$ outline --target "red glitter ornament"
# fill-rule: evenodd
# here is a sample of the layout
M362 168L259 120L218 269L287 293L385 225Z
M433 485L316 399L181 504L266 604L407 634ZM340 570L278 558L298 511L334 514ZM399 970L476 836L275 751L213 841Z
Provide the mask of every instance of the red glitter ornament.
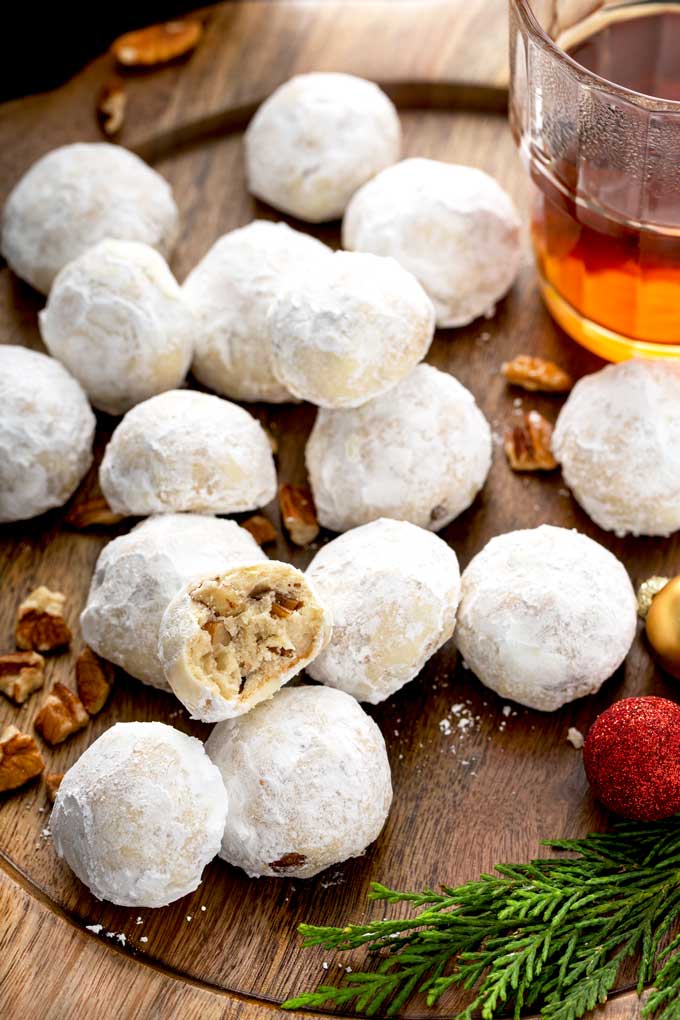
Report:
M629 698L615 703L598 717L588 733L584 745L584 762L587 776L596 797L612 812L627 819L642 821L656 821L680 812L680 706L667 699L649 696Z

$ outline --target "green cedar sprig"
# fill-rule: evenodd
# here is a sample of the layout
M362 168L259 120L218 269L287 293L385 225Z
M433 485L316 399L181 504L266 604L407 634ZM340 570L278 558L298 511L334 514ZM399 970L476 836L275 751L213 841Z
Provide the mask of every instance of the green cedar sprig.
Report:
M652 824L621 823L610 834L592 834L580 840L546 841L544 845L570 856L534 860L527 864L497 866L495 875L484 875L459 887L419 893L398 892L374 882L368 898L389 903L408 903L417 911L413 917L340 927L299 926L305 944L339 952L367 949L379 962L369 970L346 974L340 986L325 985L286 1001L283 1008L320 1008L328 1004L368 1014L396 1015L413 995L420 992L432 1007L448 988L458 984L470 993L470 1000L456 1020L471 1020L475 1010L488 1020L509 1009L517 1019L522 1010L533 1006L544 1020L577 1020L606 1000L626 959L636 958L638 995L650 982L655 986L642 1012L646 1020L680 1020L680 936L668 942L680 914L680 817Z

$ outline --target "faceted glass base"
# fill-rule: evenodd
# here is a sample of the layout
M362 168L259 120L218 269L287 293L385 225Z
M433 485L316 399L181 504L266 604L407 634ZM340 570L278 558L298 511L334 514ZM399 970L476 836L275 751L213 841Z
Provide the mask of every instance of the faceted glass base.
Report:
M619 362L633 357L654 358L680 358L680 343L676 344L644 342L621 335L584 317L556 291L552 285L539 276L542 294L548 308L556 322L575 340L583 346L608 361Z

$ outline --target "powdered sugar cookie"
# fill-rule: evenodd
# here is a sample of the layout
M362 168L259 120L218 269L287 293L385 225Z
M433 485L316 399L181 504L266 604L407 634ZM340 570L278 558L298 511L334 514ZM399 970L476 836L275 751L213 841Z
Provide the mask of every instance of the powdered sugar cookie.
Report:
M96 897L124 906L161 907L197 889L204 868L219 850L227 814L228 800L220 773L207 756L200 741L159 722L118 723L102 734L67 772L59 786L50 823L55 850Z
M635 635L637 604L632 585L623 565L608 550L576 531L545 525L538 528L517 531L494 537L464 570L455 641L468 666L484 684L501 696L542 711L553 711L574 699L595 693L626 657Z
M485 482L491 463L491 430L471 393L452 376L423 363L389 392L351 411L320 410L306 448L306 460L319 520L325 527L341 532L384 516L407 521L433 531L440 530L470 505Z
M353 193L373 175L400 158L401 132L397 112L390 100L375 84L351 75L329 72L297 75L281 86L260 106L245 134L246 170L250 192L276 208L310 222L320 222L340 217Z
M390 389L425 356L432 340L434 328L434 313L431 303L416 279L393 260L365 254L337 252L329 259L322 259L305 274L288 280L285 288L272 306L270 317L273 368L277 379L295 395L323 407L334 408L356 407Z
M214 396L189 390L171 390L141 403L126 414L114 432L106 449L100 469L100 483L106 499L114 511L130 515L143 515L173 511L227 514L261 507L272 499L276 490L276 474L270 445L265 432L255 418L238 406Z
M376 725L353 698L343 692L323 687L300 687L282 690L276 697L241 718L216 725L206 744L206 750L219 769L229 796L230 810L219 855L251 876L311 877L330 866L359 855L377 838L385 823L392 799L391 774L383 737Z
M668 360L632 359L603 369L580 380L570 394L558 417L552 440L553 453L561 465L564 479L583 508L598 525L619 535L668 535L680 528L680 366Z
M463 326L481 315L492 315L498 302L513 284L521 258L520 220L512 200L493 178L476 168L419 158L405 160L384 170L360 189L348 204L343 223L343 246L348 249L392 257L416 276L433 302L439 327Z
M112 414L121 414L145 399L181 385L188 369L193 350L194 322L180 289L163 258L156 250L140 242L105 240L90 248L60 271L52 287L46 307L39 315L41 335L50 353L64 364L80 382L95 407Z
M0 345L0 522L21 520L33 517L65 503L75 490L91 464L95 419L81 386L58 361L21 346Z
M306 573L333 614L333 632L328 646L307 666L307 672L313 679L351 694L359 700L377 704L389 697L417 675L427 660L452 636L460 593L460 576L456 554L446 543L430 532L403 521L380 519L347 532L326 545L315 555Z
M298 673L324 648L330 637L332 617L302 573L290 564L267 560L233 567L220 575L192 582L179 591L167 607L160 625L158 652L169 685L194 718L214 722L243 714L262 701L271 698L281 686Z
M179 233L179 217L170 186L164 178L131 152L120 146L104 143L77 143L52 150L31 166L9 194L3 213L0 247L12 270L41 292L48 293L55 276L67 264L104 238L144 241L168 257Z
M199 382L222 395L238 400L279 403L296 399L274 376L271 363L270 328L267 317L272 302L282 287L282 277L290 272L306 275L320 259L331 256L331 250L312 237L293 230L283 223L256 221L221 237L193 270L183 285L183 291L196 319L195 350L192 370Z

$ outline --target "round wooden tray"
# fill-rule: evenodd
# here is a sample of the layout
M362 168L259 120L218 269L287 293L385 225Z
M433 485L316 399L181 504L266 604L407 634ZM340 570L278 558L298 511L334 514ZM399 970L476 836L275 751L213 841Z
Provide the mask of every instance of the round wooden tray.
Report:
M579 836L609 823L589 794L580 755L565 739L570 725L585 732L598 713L616 698L636 693L673 694L672 684L654 669L642 640L637 639L626 663L598 694L548 716L502 702L460 666L451 643L430 661L421 676L381 707L368 709L386 737L393 774L395 801L385 831L365 855L309 880L253 879L217 860L208 867L198 892L163 910L127 910L96 901L56 857L47 831L49 809L43 787L35 785L0 802L0 860L13 890L14 909L23 897L57 917L79 927L101 925L94 958L115 957L118 950L180 979L192 1004L200 986L226 1010L228 1005L249 1014L340 974L338 958L315 950L302 950L294 930L301 921L323 924L398 915L399 908L366 902L369 883L375 879L398 889L416 889L472 879L501 861L521 861L541 853L541 838ZM183 217L183 233L172 265L180 281L219 235L257 217L282 218L250 197L244 183L240 132L251 102L232 106L145 137L134 144L172 183ZM528 242L519 280L493 319L438 333L427 360L458 377L473 392L499 438L516 413L535 407L554 421L561 400L508 389L499 373L500 362L520 352L541 353L580 376L599 364L558 331L539 302ZM497 533L547 522L580 529L622 558L636 583L653 573L676 573L680 567L678 540L617 539L594 526L571 499L558 473L536 476L512 474L498 445L488 483L473 506L441 534L457 551L462 567ZM391 89L401 104L406 153L475 165L493 174L526 212L525 180L501 109L504 95L496 89L392 84ZM76 635L71 653L49 660L47 687L56 679L73 684L73 661L81 646L77 623L98 553L110 536L127 530L130 522L110 531L76 533L63 525L64 509L28 523L0 528L0 645L12 649L14 614L20 598L39 583L66 593L69 621ZM101 732L117 721L158 719L204 738L209 728L192 722L174 699L120 674L111 701L87 730L45 755L49 771L64 771ZM304 482L304 444L316 413L311 406L251 407L278 439L279 481ZM4 340L40 347L35 317L42 300L3 269L0 273L0 313ZM0 726L10 722L29 732L42 699L38 694L22 710L0 703ZM304 566L313 553L295 549L282 538L270 555ZM450 1015L464 1004L459 992L451 992L433 1014ZM115 421L100 415L97 437L98 459ZM329 244L339 246L338 224L309 231ZM410 1018L433 1015L416 999L402 1014ZM94 468L76 498L81 500L96 484ZM282 535L275 505L265 509ZM27 989L16 1001L27 1007L34 1000ZM361 957L341 959L356 969ZM9 186L27 164L16 165ZM123 933L123 943L106 933Z

